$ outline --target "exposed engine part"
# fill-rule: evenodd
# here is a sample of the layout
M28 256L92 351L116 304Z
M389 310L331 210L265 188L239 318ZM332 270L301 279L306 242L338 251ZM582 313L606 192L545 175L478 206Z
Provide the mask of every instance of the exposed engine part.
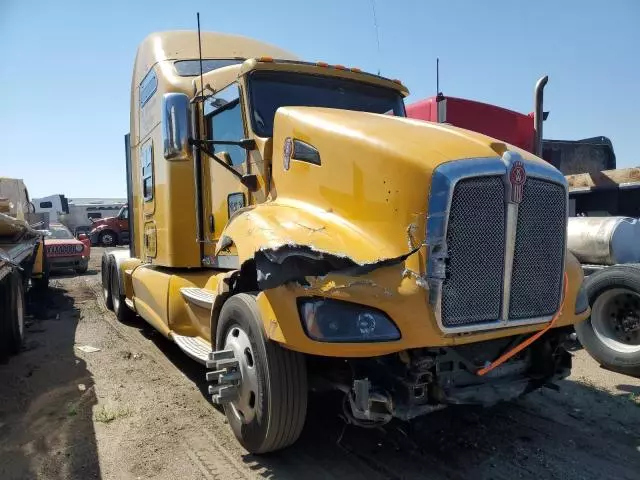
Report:
M206 373L206 380L215 384L208 386L208 392L212 397L212 401L216 404L222 404L229 403L237 399L239 394L239 387L242 380L239 368L239 362L235 357L234 351L230 349L228 350L222 350L210 353L207 363L207 368L213 368L216 370Z
M388 395L372 391L370 381L366 378L354 380L352 390L346 394L343 409L346 416L350 423L363 427L373 428L387 424L393 417L393 404L391 399Z

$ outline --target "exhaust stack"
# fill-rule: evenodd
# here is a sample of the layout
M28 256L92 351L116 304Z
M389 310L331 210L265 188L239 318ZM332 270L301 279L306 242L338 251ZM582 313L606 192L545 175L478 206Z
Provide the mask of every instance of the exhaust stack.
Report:
M543 103L544 89L548 81L548 76L545 76L539 79L535 87L534 100L535 104L534 117L534 138L533 153L542 159L542 149L543 129L544 113L543 109L544 107Z

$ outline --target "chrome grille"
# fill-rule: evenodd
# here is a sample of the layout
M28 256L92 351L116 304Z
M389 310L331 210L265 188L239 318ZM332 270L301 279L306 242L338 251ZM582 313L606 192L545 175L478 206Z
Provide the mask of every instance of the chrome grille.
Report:
M523 200L519 206L514 259L511 281L511 291L509 309L509 320L518 320L553 315L559 307L563 281L563 268L566 228L566 197L565 188L561 185L530 177L524 185Z
M505 242L504 236L505 226L505 187L501 176L485 176L459 180L454 189L447 229L446 239L448 263L446 269L446 277L442 287L442 322L445 327L456 327L483 322L499 320L501 307Z

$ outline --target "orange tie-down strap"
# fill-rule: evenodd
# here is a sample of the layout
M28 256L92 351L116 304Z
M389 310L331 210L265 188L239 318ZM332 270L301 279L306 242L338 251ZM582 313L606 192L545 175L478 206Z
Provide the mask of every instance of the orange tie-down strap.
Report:
M552 328L560 316L563 310L565 300L567 295L568 285L568 277L565 271L564 278L564 290L560 308L546 327L505 353L495 360L489 365L475 372L478 376L482 376L486 374L502 364L537 340L549 330Z

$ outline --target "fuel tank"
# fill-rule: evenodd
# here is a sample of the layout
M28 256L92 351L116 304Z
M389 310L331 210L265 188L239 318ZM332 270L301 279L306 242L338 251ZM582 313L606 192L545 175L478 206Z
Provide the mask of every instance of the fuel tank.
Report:
M568 225L568 248L581 263L609 265L640 262L640 222L636 219L628 217L570 217Z

